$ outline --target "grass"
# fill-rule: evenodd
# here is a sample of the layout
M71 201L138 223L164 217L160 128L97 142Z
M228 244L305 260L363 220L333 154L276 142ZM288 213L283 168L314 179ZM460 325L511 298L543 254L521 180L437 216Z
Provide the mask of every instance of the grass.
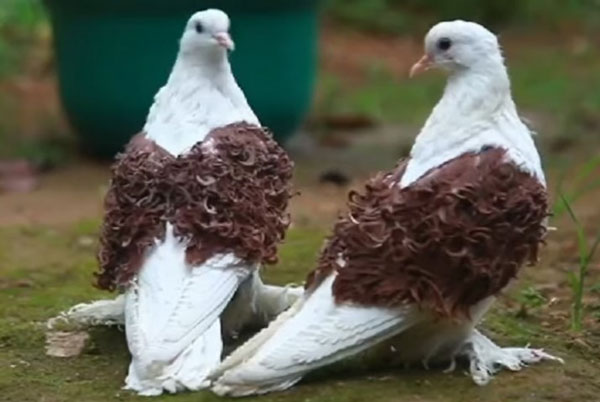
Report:
M94 247L79 240L83 237L95 237L99 221L93 218L61 229L39 226L0 228L1 289L0 296L0 377L1 401L69 401L146 400L120 389L127 369L128 355L123 333L116 328L92 330L90 343L80 357L63 359L44 356L44 321L58 312L78 302L109 296L91 287L91 274L95 268ZM541 327L539 317L533 314L523 320L500 304L487 318L484 326L493 339L508 345L519 345L530 342L567 358L567 366L545 364L516 373L501 373L495 381L486 388L476 387L460 370L448 376L437 370L427 372L420 369L405 370L388 364L387 356L379 354L367 355L319 370L292 391L247 400L270 402L330 401L357 402L372 398L381 401L409 401L458 402L462 401L503 402L594 400L598 390L593 381L600 369L600 350L595 346L592 353L584 353L572 348L562 332ZM274 283L301 282L313 264L327 229L320 226L303 226L290 230L287 242L281 251L281 264L266 270L266 280ZM161 397L154 400L210 402L224 400L206 392Z
M570 270L568 273L568 278L572 293L573 300L572 305L571 329L578 332L583 329L583 322L584 306L583 301L586 289L586 278L588 274L588 268L595 254L597 248L600 243L600 231L599 231L590 248L590 240L587 235L584 227L577 217L569 202L562 193L560 195L561 201L575 226L577 238L578 254L579 254L578 267L576 271Z
M542 294L533 286L528 286L522 290L516 297L521 305L521 309L520 314L527 315L529 310L534 310L538 309L544 305L548 302L547 298Z
M569 210L570 206L574 204L579 199L600 187L600 180L597 173L600 169L600 154L591 158L573 174L568 177L569 193L564 193L564 183L567 179L568 172L566 170L562 173L558 183L559 192L561 195L553 207L553 215L556 219Z

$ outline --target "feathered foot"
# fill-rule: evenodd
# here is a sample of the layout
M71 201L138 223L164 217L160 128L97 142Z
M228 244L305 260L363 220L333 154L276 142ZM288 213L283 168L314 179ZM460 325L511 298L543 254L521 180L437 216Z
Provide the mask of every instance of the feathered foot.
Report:
M103 325L107 326L114 325L124 325L124 296L120 295L114 299L93 301L95 302L77 304L66 311L60 313L59 315L48 320L46 325L49 330L53 330L64 326L80 328Z
M520 348L513 347L503 348L498 346L485 336L475 329L463 346L460 354L468 358L470 365L470 374L474 382L478 385L484 386L492 379L494 374L504 368L514 371L518 371L527 365L545 360L557 361L564 364L563 359L551 355L543 351L543 349L533 349L528 347Z

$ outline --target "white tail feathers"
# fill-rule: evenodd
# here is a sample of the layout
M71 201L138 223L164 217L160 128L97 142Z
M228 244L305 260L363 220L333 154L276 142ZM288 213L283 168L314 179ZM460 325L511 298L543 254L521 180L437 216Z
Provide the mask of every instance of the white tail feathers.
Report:
M209 377L215 380L212 390L220 395L241 396L264 393L286 389L298 381L309 371L359 353L379 342L409 328L418 323L421 317L416 308L410 306L394 309L372 308L335 303L331 288L334 279L333 275L327 279L313 292L298 300L290 310L282 314L266 329L261 332L237 350L220 365Z

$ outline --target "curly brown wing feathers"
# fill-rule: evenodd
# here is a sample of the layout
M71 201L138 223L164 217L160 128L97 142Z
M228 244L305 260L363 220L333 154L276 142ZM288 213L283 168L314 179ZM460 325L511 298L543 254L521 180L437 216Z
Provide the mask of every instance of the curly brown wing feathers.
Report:
M290 222L287 207L291 192L292 163L285 152L265 129L244 123L237 123L213 130L203 143L197 144L190 152L176 158L142 135L135 137L113 167L113 177L105 201L106 213L101 234L99 255L100 270L97 276L97 287L110 290L127 283L140 268L144 255L157 239L164 239L166 222L173 224L175 234L188 240L186 259L191 264L197 266L218 252L232 252L239 258L252 262L274 263L277 259L277 246L283 238ZM209 141L210 147L202 146Z
M465 154L432 171L405 189L395 185L406 168L406 161L389 174L381 174L370 180L362 194L354 192L349 195L349 215L340 218L321 256L317 269L308 276L308 285L334 270L338 273L334 283L334 294L338 302L348 301L365 305L390 306L411 302L430 308L441 314L467 313L470 306L504 288L523 263L536 261L538 248L546 232L543 222L547 215L547 197L545 188L538 180L506 160L504 150L491 149L476 153Z

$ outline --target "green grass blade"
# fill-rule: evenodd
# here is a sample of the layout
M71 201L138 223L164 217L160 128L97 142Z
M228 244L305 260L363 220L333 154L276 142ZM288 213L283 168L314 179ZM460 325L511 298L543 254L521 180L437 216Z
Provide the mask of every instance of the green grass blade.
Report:
M596 181L592 184L584 186L585 183L590 177L600 166L600 156L595 156L586 162L577 172L571 181L573 190L569 195L563 195L558 202L556 202L553 208L554 217L562 215L568 208L565 202L566 199L571 204L581 197L599 186L600 186L600 181ZM558 187L557 193L562 193L562 185L566 175L566 170L561 172L558 182L557 189Z
M588 257L592 254L588 251L587 238L584 229L573 210L569 202L563 193L559 191L559 196L576 228L579 256L579 269L577 274L571 271L568 277L573 293L573 301L571 327L575 331L581 331L583 319L583 299L585 279L587 269ZM595 251L597 244L594 244L593 251Z
M578 287L578 279L574 271L569 271L568 270L567 275L568 282L573 292L576 292Z
M586 262L586 269L589 264L589 263L593 258L597 249L600 244L600 231L599 231L589 252L586 257L585 264Z
M580 267L585 263L585 260L588 254L587 244L587 240L582 226L576 216L572 208L570 203L562 192L560 192L559 196L567 211L571 219L574 223L576 227L577 236L579 253Z

